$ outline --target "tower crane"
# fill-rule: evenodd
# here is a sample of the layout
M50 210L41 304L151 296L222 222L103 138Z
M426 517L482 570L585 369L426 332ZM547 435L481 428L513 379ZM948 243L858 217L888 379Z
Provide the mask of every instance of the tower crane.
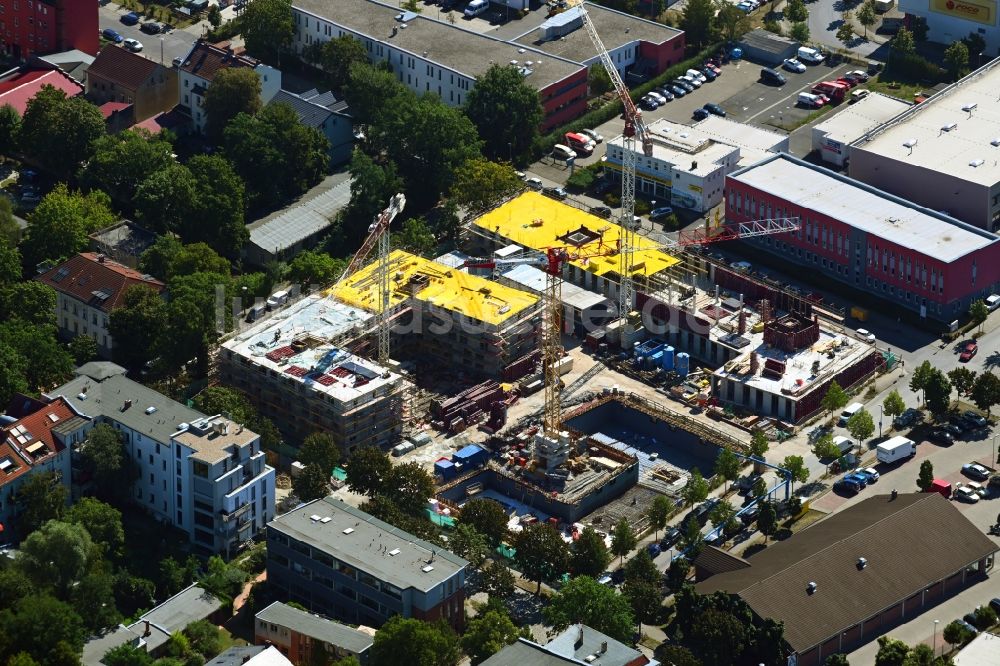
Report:
M652 140L642 119L642 114L631 98L629 91L591 20L582 0L568 0L567 10L576 9L580 14L584 26L624 108L624 119L622 169L622 187L620 221L622 229L622 248L626 250L634 245L636 231L634 218L635 200L635 182L637 155L636 148L637 142L641 142L643 154L650 158L653 153ZM633 279L634 261L632 252L623 250L620 254L619 318L624 319L631 310L634 298L634 284Z
M389 361L389 266L390 238L389 229L392 222L405 207L406 199L402 193L398 193L391 198L388 207L378 214L368 229L368 234L361 246L352 258L344 272L334 285L333 289L339 286L348 278L363 266L371 253L375 248L377 265L375 270L377 293L377 361L383 365Z

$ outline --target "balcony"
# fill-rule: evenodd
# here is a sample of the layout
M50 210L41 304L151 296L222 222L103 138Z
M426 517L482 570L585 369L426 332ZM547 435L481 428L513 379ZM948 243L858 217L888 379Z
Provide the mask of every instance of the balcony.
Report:
M247 503L231 512L221 511L219 512L224 523L229 523L242 517L250 510L250 503Z

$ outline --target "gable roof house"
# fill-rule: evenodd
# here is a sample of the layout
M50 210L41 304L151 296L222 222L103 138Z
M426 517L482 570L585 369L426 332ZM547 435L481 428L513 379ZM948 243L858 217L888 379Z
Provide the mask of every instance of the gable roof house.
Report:
M172 108L177 102L177 76L176 71L144 56L113 45L108 45L101 50L87 71L86 96L98 106L111 102L131 104L133 108L133 122L139 122Z
M272 99L270 104L285 103L292 107L302 124L318 129L330 143L330 160L333 165L345 163L351 159L354 141L353 122L348 112L346 102L336 99L331 92L320 93L315 89L299 94L294 93L281 89Z

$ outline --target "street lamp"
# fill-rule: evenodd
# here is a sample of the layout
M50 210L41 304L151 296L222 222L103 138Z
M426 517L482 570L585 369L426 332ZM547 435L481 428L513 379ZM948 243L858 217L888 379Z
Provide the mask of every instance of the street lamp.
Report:
M242 311L242 316L245 316L246 310L246 304L247 286L241 286L242 295L241 302L243 313Z
M937 654L936 641L937 631L939 620L935 619L933 622L934 626L933 643L933 654L935 655Z
M881 403L879 406L880 411L879 426L879 438L881 439L882 435L883 417L883 406Z

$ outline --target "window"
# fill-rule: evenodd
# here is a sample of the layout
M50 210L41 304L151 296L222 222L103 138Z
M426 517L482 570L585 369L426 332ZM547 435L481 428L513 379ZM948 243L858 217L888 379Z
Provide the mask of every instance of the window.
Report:
M208 478L209 467L206 463L195 461L193 463L193 472L195 476L203 478Z

